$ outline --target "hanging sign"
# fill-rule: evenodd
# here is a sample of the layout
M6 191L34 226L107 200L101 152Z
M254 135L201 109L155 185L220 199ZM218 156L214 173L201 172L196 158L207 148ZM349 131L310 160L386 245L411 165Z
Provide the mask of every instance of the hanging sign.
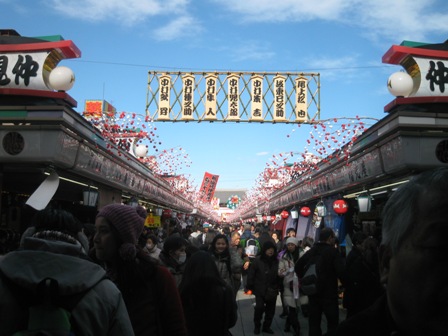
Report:
M170 100L171 82L171 78L168 74L164 74L159 77L159 101L158 116L158 120L170 120Z
M251 78L251 121L263 121L263 77L259 75L253 75Z
M275 89L274 90L274 111L273 120L276 122L284 122L287 120L286 115L286 107L285 103L286 97L285 93L286 85L286 77L280 75L276 75L273 80Z
M230 74L227 80L228 86L227 98L228 100L228 111L227 120L232 121L238 121L240 118L240 114L239 107L240 103L239 90L239 76L235 74Z
M296 100L295 109L296 121L298 121L302 122L308 120L307 107L308 103L307 98L307 92L308 80L304 77L300 77L295 80L296 86Z
M205 103L205 114L204 119L208 121L213 121L217 120L217 103L216 99L217 93L217 75L213 74L209 74L209 75L205 77L206 86Z
M195 77L192 75L187 75L183 76L182 80L183 82L183 89L182 112L182 117L181 119L186 121L194 119L193 115L194 107L194 95Z

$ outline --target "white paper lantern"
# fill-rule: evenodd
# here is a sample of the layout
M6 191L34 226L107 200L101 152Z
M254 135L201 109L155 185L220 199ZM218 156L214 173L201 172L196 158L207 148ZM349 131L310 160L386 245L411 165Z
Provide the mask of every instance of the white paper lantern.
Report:
M396 72L389 77L387 84L388 89L391 94L397 97L406 97L410 95L413 90L413 82L412 77L408 74L404 72Z
M63 66L58 66L50 72L48 81L51 88L57 91L66 91L70 90L73 86L75 81L75 76L73 72L70 68Z
M140 144L135 146L134 151L135 156L140 157L145 157L147 155L148 151L148 150L147 146Z

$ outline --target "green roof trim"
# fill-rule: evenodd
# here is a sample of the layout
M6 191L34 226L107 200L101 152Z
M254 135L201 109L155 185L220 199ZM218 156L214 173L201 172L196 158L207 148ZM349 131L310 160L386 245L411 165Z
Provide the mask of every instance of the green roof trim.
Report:
M1 110L0 113L0 117L3 118L12 117L10 118L17 117L25 117L28 115L27 111L23 110L22 111L14 110Z
M48 41L49 42L53 42L64 41L64 38L60 35L53 35L49 36L43 36L33 37L35 38Z
M409 41L405 41L407 40L403 41L400 45L402 46L411 47L418 47L424 45L430 45L430 43L421 42Z

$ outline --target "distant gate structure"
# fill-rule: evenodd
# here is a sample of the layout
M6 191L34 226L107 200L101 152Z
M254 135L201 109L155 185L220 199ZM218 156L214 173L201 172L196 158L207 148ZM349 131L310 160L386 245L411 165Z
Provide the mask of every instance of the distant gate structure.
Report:
M189 122L234 122L305 123L318 121L320 117L320 73L266 72L262 73L246 72L167 72L149 71L146 110L146 115L154 121Z

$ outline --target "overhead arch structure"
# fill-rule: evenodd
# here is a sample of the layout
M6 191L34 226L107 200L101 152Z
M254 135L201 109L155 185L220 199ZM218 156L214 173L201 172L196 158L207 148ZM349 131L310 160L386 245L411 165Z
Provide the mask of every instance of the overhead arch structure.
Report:
M183 122L247 122L270 123L312 123L320 120L320 73L265 72L261 73L247 72L164 72L150 71L148 78L146 116L154 121Z

